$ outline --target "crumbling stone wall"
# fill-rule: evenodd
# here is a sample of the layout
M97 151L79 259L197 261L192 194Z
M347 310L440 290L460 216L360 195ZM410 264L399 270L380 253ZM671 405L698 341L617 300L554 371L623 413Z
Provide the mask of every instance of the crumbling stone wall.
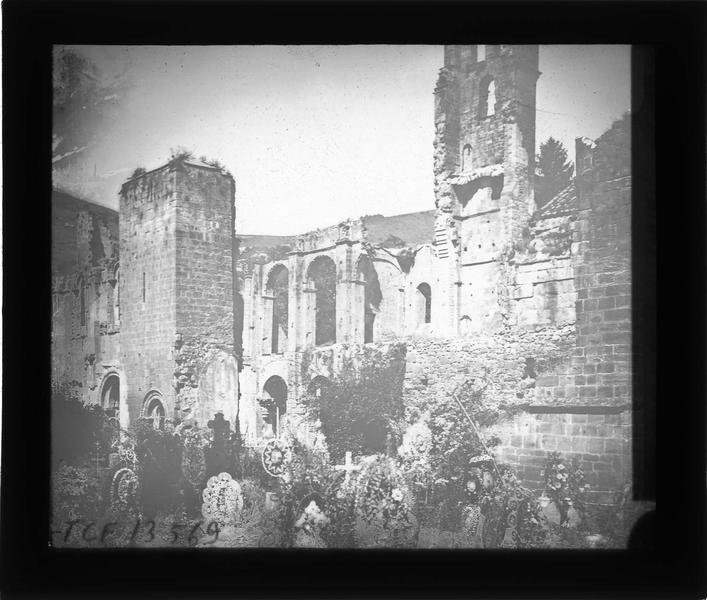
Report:
M574 395L588 399L589 403L614 406L631 405L631 223L630 118L624 117L596 141L595 148L587 147L582 140L578 140L578 156L592 156L589 163L584 160L577 178L578 200L578 214L575 238L582 250L575 263L575 286L577 290L577 315L578 341L573 366L584 370L577 377Z
M615 492L631 477L631 413L623 407L604 408L583 404L568 407L560 396L548 401L547 390L556 391L568 356L572 354L578 342L573 325L560 328L551 327L536 331L511 330L497 335L452 340L419 337L407 339L406 375L404 384L406 407L425 407L427 399L451 394L461 385L468 382L481 391L484 410L497 414L497 421L481 429L485 437L498 436L502 443L495 449L498 460L515 466L526 486L539 492L544 488L544 480L541 471L549 452L557 450L568 456L578 456L591 488L588 501L598 503L610 503Z
M115 211L54 191L53 197L52 250L52 312L51 357L52 380L57 383L68 383L78 398L87 403L101 403L101 386L107 374L120 369L119 350L119 318L116 308L118 253L118 216Z
M470 332L499 331L506 317L505 292L498 289L508 283L507 256L513 241L519 239L529 220L533 199L535 124L535 91L538 72L538 46L487 46L486 60L477 60L477 46L446 46L445 64L440 74L435 94L435 112L436 126L434 172L435 176L435 200L437 211L435 242L443 273L437 293L444 298L446 322L435 324L435 329L453 337L463 330ZM490 81L495 85L495 95L486 95ZM493 103L488 115L484 108L488 101Z
M425 403L425 398L450 394L462 384L471 381L484 390L484 402L498 410L500 417L507 411L516 412L536 402L536 382L542 375L553 372L573 348L575 340L573 327L549 328L538 331L507 330L499 334L452 339L427 337L411 337L406 340L407 348L405 388L406 397L412 406Z

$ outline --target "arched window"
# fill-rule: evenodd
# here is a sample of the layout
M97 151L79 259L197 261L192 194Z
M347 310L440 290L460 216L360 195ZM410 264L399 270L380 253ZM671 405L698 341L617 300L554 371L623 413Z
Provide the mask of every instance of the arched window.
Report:
M336 266L333 260L326 256L319 256L312 262L308 270L308 281L315 291L315 345L322 345L336 342Z
M494 80L491 77L487 77L482 80L480 87L479 108L479 115L481 118L493 115L495 114L496 95L495 84Z
M151 392L146 398L143 407L143 417L150 422L155 429L163 429L165 422L165 410L159 392Z
M289 270L283 265L277 265L271 270L266 287L266 293L272 298L272 318L270 348L271 353L276 354L283 353L287 348L288 322L288 307L289 297L288 293L289 279Z
M374 323L377 315L380 309L380 304L382 300L382 294L377 273L370 258L364 255L361 258L358 265L358 273L359 281L364 282L364 343L368 343L373 342Z
M266 382L263 389L263 395L260 401L262 409L262 418L263 424L261 428L262 437L278 437L281 432L281 423L287 409L287 386L284 380L278 376L271 376Z
M481 62L486 60L486 46L484 45L477 45L477 62Z
M108 417L117 419L119 418L120 398L120 380L118 374L112 373L105 378L101 393L101 405L105 413Z
M312 380L308 387L308 394L316 399L320 402L325 398L326 398L329 393L331 385L331 381L326 377L319 375Z
M84 280L81 276L78 281L79 306L80 318L80 325L85 327L86 323L86 288Z
M243 340L244 318L244 301L241 293L237 292L235 296L235 309L236 313L235 324L235 335L238 348L237 348L241 353L243 350Z
M462 151L462 171L470 171L472 168L472 159L471 155L472 151L472 148L470 144L465 144Z
M117 266L115 270L115 275L113 285L113 322L116 326L120 324L120 278L119 269Z
M425 283L421 283L417 288L418 312L418 322L427 324L431 322L431 289L429 284Z
M471 331L471 319L469 315L463 315L460 319L460 334L463 336L468 336Z

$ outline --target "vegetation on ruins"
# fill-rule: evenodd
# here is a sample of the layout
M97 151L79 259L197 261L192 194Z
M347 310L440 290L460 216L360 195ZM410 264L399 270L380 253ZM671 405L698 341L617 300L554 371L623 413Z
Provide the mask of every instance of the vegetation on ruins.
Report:
M81 402L68 384L63 385L55 385L52 391L52 464L57 465L62 464L79 465L90 461L98 455L107 455L114 436L114 427L101 408L96 405L87 405Z
M313 422L319 419L333 461L341 461L347 451L360 455L394 451L401 439L404 420L404 409L401 383L404 376L404 345L399 344L382 347L371 345L362 345L355 356L345 356L341 365L337 365L337 375L333 377L325 393L319 395L307 394L303 399L303 404ZM311 356L303 361L303 370L308 384L311 376L308 372Z
M585 482L584 474L581 468L579 459L574 455L568 464L562 457L560 452L555 451L548 455L543 472L545 480L545 492L560 512L560 525L564 524L568 521L570 508L574 507L583 517L585 510L584 496L589 487Z
M496 413L486 411L483 390L466 381L446 397L436 397L408 412L410 424L393 454L378 446L372 448L363 431L345 427L345 418L362 420L381 413L397 424L386 431L401 429L404 412L392 388L382 388L378 408L354 401L340 422L333 413L336 406L310 399L310 408L323 418L321 430L312 437L288 422L279 441L292 451L281 478L264 471L261 451L237 445L229 424L217 415L205 429L192 424L169 431L156 429L146 420L141 420L116 443L100 408L80 405L67 389L57 389L53 404L55 426L65 433L54 439L63 456L53 470L53 529L61 533L54 542L70 546L119 546L332 547L482 547L486 548L615 547L626 544L629 526L639 516L626 489L617 492L616 505L587 514L583 496L586 489L580 464L555 452L548 455L544 472L547 498L560 510L556 521L508 465L495 463L489 451L499 440L482 440L471 421L487 425L495 421ZM202 496L209 474L231 470L242 494L242 503L229 526L204 519ZM328 397L343 403L345 394L376 382L369 370L373 364L386 364L389 378L397 372L395 350L382 354L372 346L363 358L355 353L344 370L350 381ZM573 509L581 514L581 521L571 519ZM345 455L352 447L356 461ZM333 446L340 452L334 459ZM110 462L100 455L112 455Z

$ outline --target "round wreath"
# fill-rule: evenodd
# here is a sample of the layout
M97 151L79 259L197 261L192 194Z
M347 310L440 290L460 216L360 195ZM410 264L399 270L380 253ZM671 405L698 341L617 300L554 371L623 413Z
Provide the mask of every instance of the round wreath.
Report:
M268 474L274 477L282 477L286 474L287 466L292 462L292 451L289 445L278 439L268 441L264 447L262 453L262 463L265 470Z

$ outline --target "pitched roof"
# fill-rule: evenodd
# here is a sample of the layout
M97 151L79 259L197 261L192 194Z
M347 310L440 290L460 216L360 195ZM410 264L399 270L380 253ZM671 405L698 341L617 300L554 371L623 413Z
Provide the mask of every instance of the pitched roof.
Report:
M544 218L566 214L576 209L577 195L574 179L568 185L559 192L549 201L537 211L537 217Z

